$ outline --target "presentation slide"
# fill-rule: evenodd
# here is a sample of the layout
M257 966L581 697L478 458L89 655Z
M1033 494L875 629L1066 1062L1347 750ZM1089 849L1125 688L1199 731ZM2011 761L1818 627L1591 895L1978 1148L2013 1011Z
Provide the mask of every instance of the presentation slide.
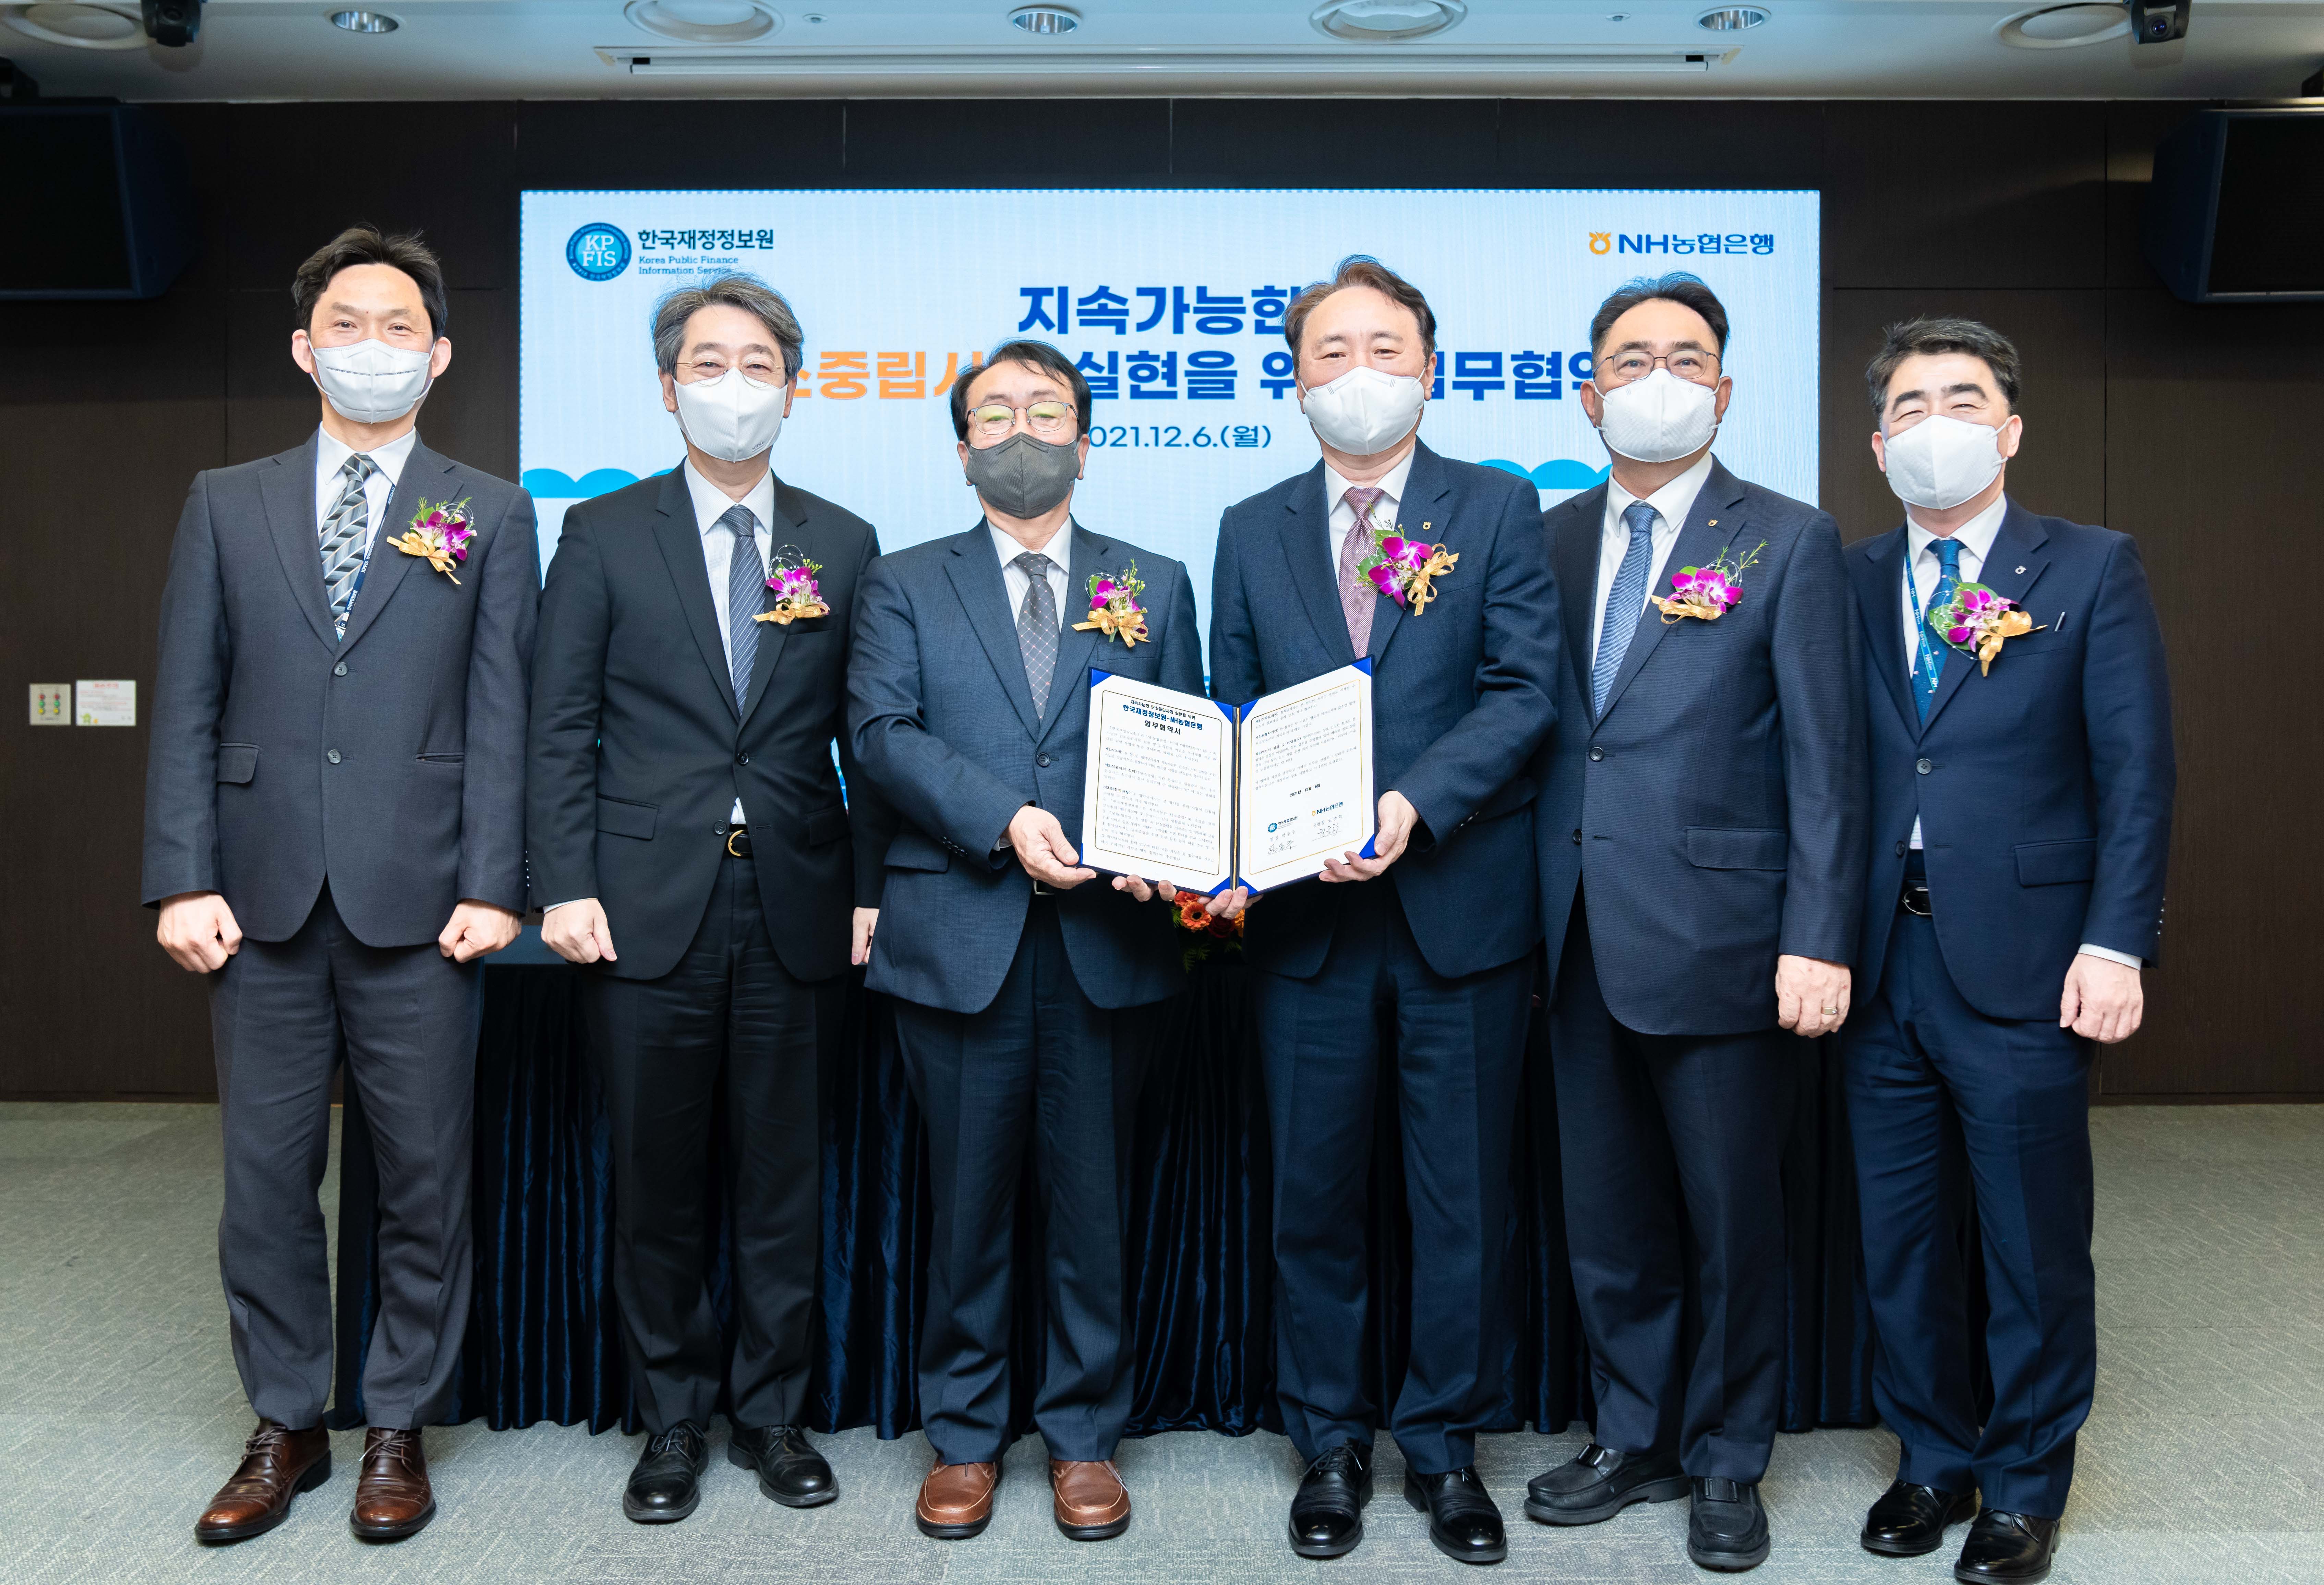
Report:
M1812 502L1818 488L1819 195L1812 191L1048 189L864 191L533 191L522 199L521 469L540 507L544 567L570 504L670 469L684 458L681 437L659 392L649 327L662 294L728 271L752 273L784 293L807 338L797 399L773 453L778 475L872 521L889 550L959 531L980 521L954 447L949 388L993 346L1020 335L1054 343L1090 380L1092 450L1074 511L1086 526L1186 563L1204 613L1221 510L1317 462L1281 327L1289 299L1351 253L1370 253L1418 285L1437 314L1438 369L1421 437L1440 453L1531 477L1545 506L1602 479L1607 458L1574 391L1590 372L1589 320L1606 293L1628 278L1684 269L1713 286L1734 322L1726 365L1737 390L1716 449L1730 468L1768 487Z

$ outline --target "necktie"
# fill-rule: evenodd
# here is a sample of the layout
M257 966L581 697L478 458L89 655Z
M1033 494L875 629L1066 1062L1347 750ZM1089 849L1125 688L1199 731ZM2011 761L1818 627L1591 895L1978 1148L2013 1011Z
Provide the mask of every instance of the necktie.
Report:
M368 455L352 453L341 467L341 489L319 529L319 547L323 576L338 638L344 639L355 591L367 560L370 544L370 514L366 482L380 470Z
M1960 576L1960 545L1956 539L1949 537L1932 539L1931 548L1938 557L1941 571L1926 606L1921 610L1914 681L1917 709L1922 723L1927 720L1944 666L1946 648L1926 620L1928 614L1948 606L1955 596Z
M1358 576L1357 567L1372 546L1368 516L1372 507L1386 496L1385 489L1351 486L1342 496L1355 515L1342 540L1338 561L1339 594L1353 653L1359 659L1367 655L1370 626L1377 602L1376 589Z
M755 519L748 508L738 503L725 511L717 522L733 532L734 542L730 562L728 607L730 668L738 713L746 708L758 641L759 625L752 618L763 610L766 591L764 567L755 537Z
M1622 520L1629 534L1628 546L1617 571L1605 604L1591 679L1594 712L1602 714L1613 683L1642 616L1652 551L1651 537L1657 512L1651 505L1638 501L1625 510Z
M1047 575L1056 564L1039 552L1025 552L1016 557L1010 564L1025 574L1029 584L1017 620L1021 655L1037 717L1044 719L1058 652L1059 618L1054 593Z

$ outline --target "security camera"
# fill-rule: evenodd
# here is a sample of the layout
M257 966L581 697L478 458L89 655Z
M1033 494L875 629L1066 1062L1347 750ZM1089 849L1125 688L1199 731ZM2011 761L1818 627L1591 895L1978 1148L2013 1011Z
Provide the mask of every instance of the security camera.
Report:
M165 48L183 48L194 42L199 33L202 0L141 0L144 32L157 44Z
M2142 45L2164 43L2184 39L2189 30L2192 0L2165 0L2151 6L2146 0L2129 0L2135 43Z

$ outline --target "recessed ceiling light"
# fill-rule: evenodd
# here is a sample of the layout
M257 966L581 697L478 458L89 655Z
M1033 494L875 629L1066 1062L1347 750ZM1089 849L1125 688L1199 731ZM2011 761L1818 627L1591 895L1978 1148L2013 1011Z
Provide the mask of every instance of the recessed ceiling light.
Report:
M2128 34L2132 26L2127 6L2098 0L2074 0L2015 14L1997 24L1994 33L2007 47L2030 50L2057 50L2089 46Z
M1696 20L1697 26L1707 31L1739 31L1757 27L1770 20L1770 12L1756 6L1732 6L1715 9L1702 14Z
M123 5L45 3L0 5L0 15L14 30L42 41L81 50L120 51L143 49L145 41L142 15L134 1Z
M695 43L737 44L761 39L779 29L781 17L760 0L632 0L624 8L624 16L641 30L669 39Z
M1624 13L1608 14L1605 19L1610 23L1622 23L1629 19L1629 14Z
M330 14L329 20L334 26L348 32L364 34L383 34L397 31L401 23L392 16L363 10L343 10Z
M1465 18L1468 7L1464 0L1328 0L1311 13L1311 23L1328 37L1347 41L1371 42L1406 41L1437 34L1453 28Z
M1024 32L1038 36L1061 36L1075 31L1081 23L1080 14L1069 9L1054 6L1024 6L1010 12L1009 21Z

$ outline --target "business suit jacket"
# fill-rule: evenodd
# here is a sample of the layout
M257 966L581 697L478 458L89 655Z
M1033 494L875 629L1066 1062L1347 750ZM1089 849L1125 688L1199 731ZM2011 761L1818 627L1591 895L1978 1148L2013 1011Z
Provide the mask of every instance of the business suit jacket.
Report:
M1381 879L1393 887L1421 953L1436 973L1457 978L1517 959L1541 939L1537 900L1522 879L1533 872L1532 758L1558 719L1553 696L1561 610L1538 533L1538 498L1530 482L1504 472L1444 458L1418 444L1400 508L1400 526L1461 556L1460 565L1436 583L1436 598L1416 618L1388 596L1376 594L1368 652L1373 660L1376 791L1400 791L1420 816L1410 849ZM1354 661L1338 593L1321 464L1227 509L1219 530L1210 650L1214 696L1238 705ZM1322 969L1342 900L1328 885L1297 884L1269 897L1250 912L1245 951L1257 965L1296 979Z
M539 580L533 505L524 490L414 444L382 521L343 641L337 636L322 573L316 502L316 439L305 444L273 457L197 475L176 534L163 599L148 769L143 894L149 906L182 892L219 891L245 935L263 943L289 939L307 920L327 877L338 914L359 940L378 948L434 942L462 898L523 909L523 741ZM477 531L454 578L389 547L425 499L466 502Z
M875 906L887 812L856 776L842 734L841 707L854 601L879 548L872 526L835 504L776 479L770 535L822 565L817 580L829 615L761 627L746 703L738 710L708 579L701 530L681 467L569 508L544 591L530 740L530 851L536 898L544 905L593 897L602 901L619 957L600 969L621 979L656 980L674 968L696 932L720 866L733 804L739 795L748 823L761 899L781 963L798 980L823 980L846 969L852 908ZM833 766L834 737L842 740L842 766Z
M1757 564L1741 576L1742 600L1719 619L1665 622L1657 608L1645 609L1600 716L1591 710L1592 629L1607 485L1580 493L1543 515L1563 601L1566 651L1558 673L1559 705L1569 726L1543 755L1538 853L1550 973L1556 975L1578 887L1584 891L1591 944L1607 1008L1622 1026L1646 1035L1722 1036L1775 1027L1778 1013L1772 981L1779 954L1844 963L1853 960L1863 903L1867 792L1859 641L1835 524L1817 509L1740 480L1715 462L1667 558L1659 594L1680 568L1759 548Z
M1903 645L1902 603L1908 532L1903 526L1849 548L1846 559L1876 680L1867 689L1872 807L1858 985L1865 996L1879 984L1914 816L1921 817L1937 937L1952 981L1973 1007L1996 1019L2055 1018L2064 975L2083 942L2150 960L2157 956L2175 778L2167 668L2160 628L2135 542L2122 533L2033 514L2011 500L1979 578L1983 585L2021 604L2043 630L2007 642L1985 676L1971 655L1949 650L1926 723L1920 722Z
M1200 695L1200 643L1191 585L1183 565L1074 524L1061 638L1045 717L1035 715L1016 627L990 529L981 521L964 532L884 557L867 579L859 607L849 694L849 724L858 760L897 808L900 826L887 848L882 912L866 985L927 1007L973 1014L993 1001L1017 954L1033 887L1012 851L994 849L1019 809L1032 803L1054 815L1079 851L1088 723L1087 674L1092 668ZM1067 956L1083 993L1100 1008L1119 1009L1156 1001L1179 989L1184 972L1169 908L1135 901L1101 875L1054 898ZM1134 562L1145 583L1149 639L1131 649L1096 631L1074 631L1092 575L1118 573Z

